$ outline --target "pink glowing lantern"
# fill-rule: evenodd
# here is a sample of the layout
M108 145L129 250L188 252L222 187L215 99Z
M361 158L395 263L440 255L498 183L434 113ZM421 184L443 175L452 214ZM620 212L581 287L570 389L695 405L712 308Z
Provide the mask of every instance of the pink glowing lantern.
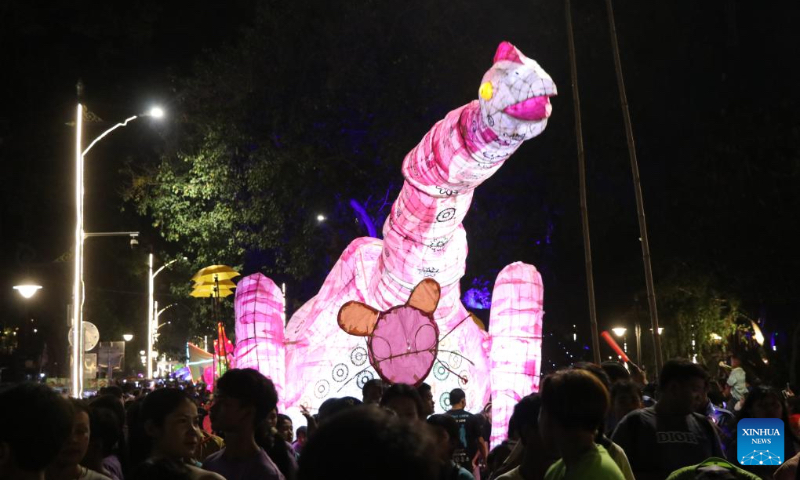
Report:
M285 355L283 318L284 304L283 293L273 281L259 272L241 279L237 285L234 304L236 315L236 345L235 350L236 368L253 368L272 379L278 389L279 399L279 408L283 407L285 376Z
M242 349L237 344L237 358L251 356L237 365L253 365L252 355L243 353L263 345L267 365L278 364L285 352L285 374L281 399L289 410L303 405L315 410L327 397L358 396L365 382L378 376L394 381L418 382L424 366L432 362L426 382L430 384L441 411L449 408L449 391L458 386L467 392L467 410L478 411L492 398L496 409L494 429L499 435L506 430L509 408L523 395L537 388L541 352L542 288L540 275L531 265L514 264L502 272L495 287L489 333L478 328L461 302L459 282L464 272L468 246L462 221L468 211L475 188L495 173L523 142L541 134L553 109L548 98L557 94L554 82L540 66L505 41L498 47L493 66L484 75L478 93L480 98L449 113L431 129L403 161L402 171L405 182L383 227L384 239L358 238L347 247L326 278L319 292L296 312L287 325L283 340L282 304L267 301L258 327L243 322L242 314L248 307L238 300L243 289L240 281L237 291L237 338L244 342ZM431 324L405 306L415 287L427 278L438 282L440 293ZM372 310L362 310L360 335L351 335L339 327L340 309L354 300ZM410 368L411 374L403 378L397 349L414 337L413 357L420 361ZM434 355L416 358L434 339L438 338ZM279 383L279 366L264 366ZM405 326L420 333L415 336L396 329Z
M515 405L523 397L538 390L540 377L543 309L543 286L541 276L533 266L520 262L516 262L504 268L499 274L495 283L490 320L490 334L493 343L490 355L491 381L493 395L492 408L492 432L491 445L497 445L505 439L507 432L507 426Z
M407 303L390 309L384 312L380 312L358 301L350 301L341 307L338 317L338 323L343 330L352 335L368 337L368 351L370 362L382 379L390 384L403 383L418 386L429 374L437 355L439 331L433 317L440 295L440 287L434 280L426 279L414 288Z

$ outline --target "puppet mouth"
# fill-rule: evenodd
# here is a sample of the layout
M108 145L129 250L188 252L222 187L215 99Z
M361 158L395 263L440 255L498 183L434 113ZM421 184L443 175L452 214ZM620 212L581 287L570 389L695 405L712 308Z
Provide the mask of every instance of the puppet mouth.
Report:
M549 100L549 96L537 96L509 106L504 109L504 113L521 120L528 121L536 121L545 119L549 117L552 111L552 106Z

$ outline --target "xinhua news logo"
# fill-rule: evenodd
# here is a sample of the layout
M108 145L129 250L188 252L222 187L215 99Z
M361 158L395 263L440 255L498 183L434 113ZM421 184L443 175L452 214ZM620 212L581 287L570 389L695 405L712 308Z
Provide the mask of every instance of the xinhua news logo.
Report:
M781 465L784 460L784 425L782 419L772 418L749 418L738 421L737 444L737 459L741 465Z

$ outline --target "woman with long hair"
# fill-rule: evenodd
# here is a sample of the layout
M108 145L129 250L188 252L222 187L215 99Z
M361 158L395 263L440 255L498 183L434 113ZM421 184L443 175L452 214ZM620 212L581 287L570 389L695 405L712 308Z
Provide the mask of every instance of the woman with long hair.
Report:
M73 399L69 400L73 409L73 424L71 433L53 462L46 469L46 480L110 480L108 477L79 464L86 455L89 445L91 432L89 410L87 406L83 401Z

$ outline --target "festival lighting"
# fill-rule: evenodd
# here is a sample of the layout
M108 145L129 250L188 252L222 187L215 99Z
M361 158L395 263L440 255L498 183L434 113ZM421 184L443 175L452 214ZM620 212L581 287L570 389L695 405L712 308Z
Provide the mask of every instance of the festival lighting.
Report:
M43 287L39 285L27 284L24 285L18 285L13 287L13 289L18 291L23 298L29 299L33 297L35 293Z
M449 409L449 391L457 387L466 391L467 410L480 410L492 398L494 410L492 431L500 435L506 430L512 404L526 394L537 391L540 372L543 286L535 267L521 263L512 264L499 274L492 293L490 331L481 330L461 302L459 281L464 274L467 251L466 233L462 221L469 210L474 190L498 170L523 142L542 133L552 109L548 98L557 94L553 80L539 65L505 41L498 47L493 64L479 84L484 85L477 99L449 113L431 129L403 161L404 184L383 228L383 240L366 236L353 241L340 256L317 294L293 314L285 329L281 329L281 303L265 301L237 305L237 339L257 338L276 359L284 358L285 375L271 371L274 383L283 385L282 401L288 414L299 414L300 405L315 410L328 397L359 396L364 383L377 376L363 338L346 334L336 323L340 307L355 300L382 312L405 305L412 289L425 279L434 279L442 288L434 320L440 334L431 372L424 380L430 384L440 412ZM270 306L261 332L244 318L261 305ZM413 353L425 348L411 343L405 350ZM316 221L323 222L326 217L320 213ZM258 352L262 372L266 368ZM394 337L386 343L396 347ZM244 337L240 338L240 329L246 328ZM237 290L237 299L245 294Z

